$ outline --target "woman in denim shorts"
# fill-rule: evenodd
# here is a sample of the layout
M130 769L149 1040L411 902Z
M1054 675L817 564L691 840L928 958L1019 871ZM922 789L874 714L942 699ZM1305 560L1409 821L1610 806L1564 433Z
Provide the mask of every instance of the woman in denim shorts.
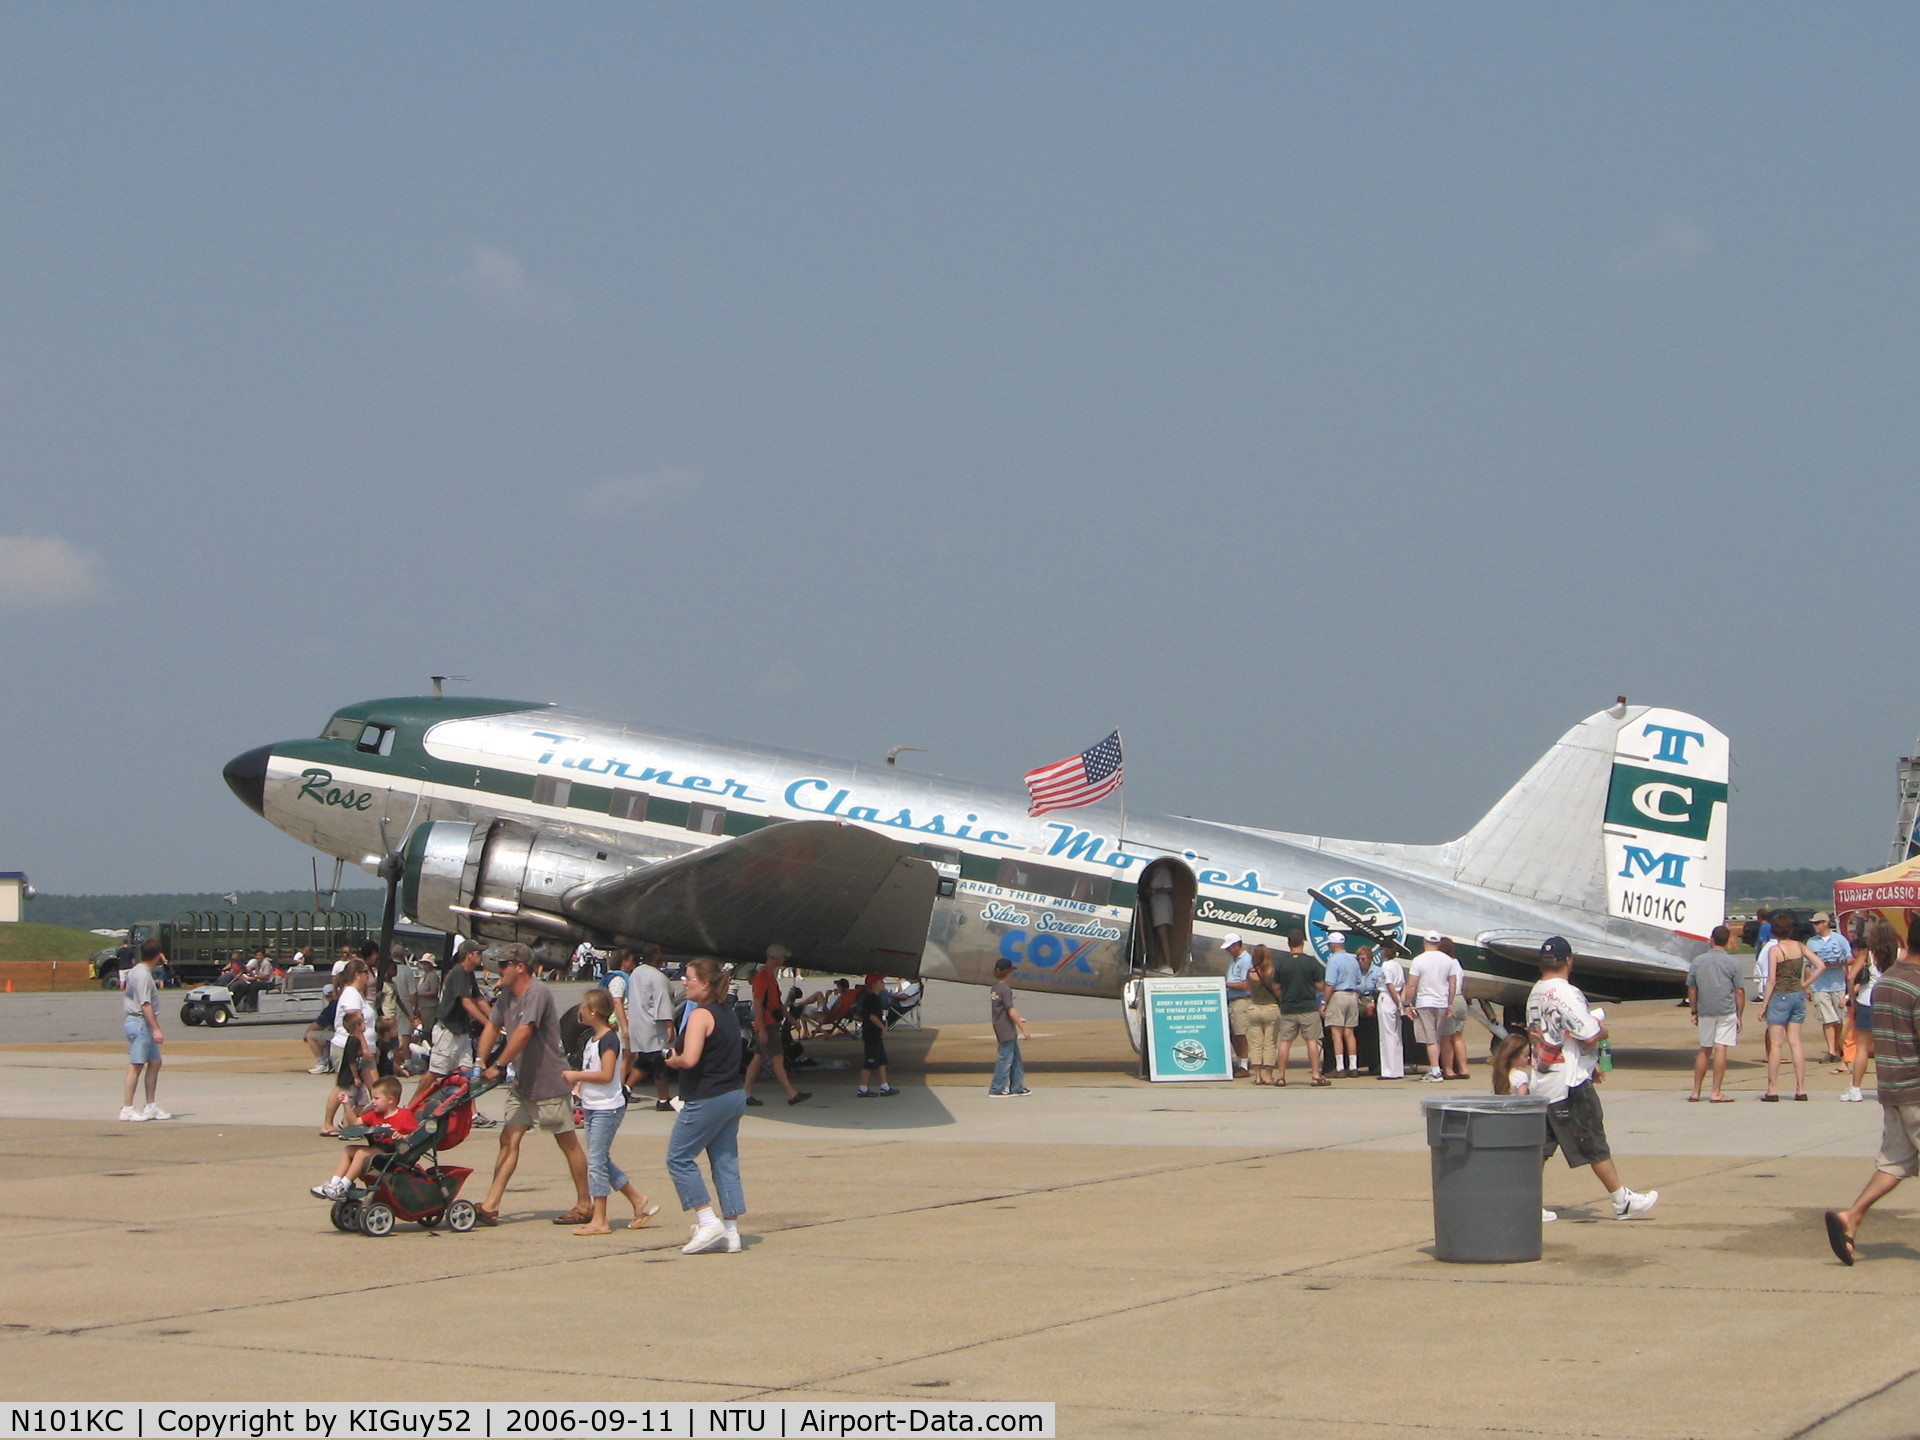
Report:
M1790 1048L1796 1085L1795 1100L1804 1101L1808 1098L1805 1087L1806 1065L1801 1028L1808 1012L1806 988L1810 970L1817 974L1821 962L1800 943L1799 921L1788 912L1780 911L1774 918L1774 944L1769 953L1766 984L1762 1000L1766 1025L1767 1091L1761 1098L1768 1102L1778 1102L1777 1081L1782 1058L1782 1042Z

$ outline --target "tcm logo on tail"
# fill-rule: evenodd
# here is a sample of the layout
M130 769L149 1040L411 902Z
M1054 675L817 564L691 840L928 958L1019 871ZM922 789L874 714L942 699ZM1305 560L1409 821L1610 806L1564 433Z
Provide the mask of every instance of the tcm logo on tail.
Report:
M1617 732L1604 809L1603 832L1608 914L1702 937L1724 918L1726 829L1729 797L1729 748L1725 735L1694 716L1667 710L1646 710L1622 723Z

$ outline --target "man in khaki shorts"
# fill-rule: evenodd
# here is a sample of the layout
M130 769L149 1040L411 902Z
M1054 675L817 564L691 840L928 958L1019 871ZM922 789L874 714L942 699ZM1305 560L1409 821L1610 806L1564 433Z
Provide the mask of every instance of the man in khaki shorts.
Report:
M1281 1009L1278 1032L1277 1085L1286 1085L1292 1044L1295 1039L1306 1040L1312 1086L1326 1086L1332 1083L1322 1075L1321 1044L1324 1033L1322 1010L1325 998L1325 975L1319 959L1305 950L1305 934L1295 930L1288 935L1289 953L1273 961L1274 985L1280 991Z
M1225 974L1230 1042L1234 1058L1233 1063L1235 1075L1250 1073L1247 1036L1252 958L1238 933L1228 933L1220 942L1227 966Z
M533 954L524 944L509 944L498 957L503 987L480 1038L476 1053L487 1058L497 1037L505 1036L504 1043L483 1072L486 1079L497 1079L511 1063L515 1072L509 1091L509 1108L501 1129L495 1172L485 1201L476 1208L481 1224L496 1225L506 1188L517 1167L523 1137L533 1127L552 1133L572 1173L577 1195L574 1209L554 1219L555 1224L580 1225L592 1217L586 1156L575 1135L571 1089L565 1077L566 1062L561 1045L558 1010L551 989L533 977Z

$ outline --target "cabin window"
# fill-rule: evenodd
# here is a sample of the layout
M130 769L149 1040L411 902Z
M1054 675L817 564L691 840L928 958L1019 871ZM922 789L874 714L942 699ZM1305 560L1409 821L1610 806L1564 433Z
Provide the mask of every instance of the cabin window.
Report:
M699 803L690 804L686 828L696 832L711 835L723 834L727 813L726 808Z
M320 738L324 740L357 740L364 728L364 722L344 716L336 716L331 718L325 727Z
M1110 877L1097 875L1077 874L1073 876L1072 892L1065 898L1104 906L1109 903L1112 882Z
M1031 864L1019 859L1003 859L999 865L998 883L1004 887L1048 896L1103 905L1109 902L1112 882L1110 877L1085 874L1052 867Z
M611 796L609 811L611 817L640 822L647 818L649 796L643 792L615 789Z
M391 754L394 734L393 727L371 723L367 723L362 727L356 743L356 750L361 753L385 756Z
M571 790L571 781L545 775L534 778L532 797L532 803L563 807L568 804Z

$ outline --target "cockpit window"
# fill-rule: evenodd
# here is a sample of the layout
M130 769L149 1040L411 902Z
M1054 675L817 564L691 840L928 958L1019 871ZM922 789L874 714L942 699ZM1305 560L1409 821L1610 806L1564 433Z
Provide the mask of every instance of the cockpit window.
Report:
M363 727L356 744L356 748L360 753L383 755L391 755L394 731L391 726L368 723Z
M357 740L364 728L364 722L343 716L333 716L325 727L320 738L324 740Z

